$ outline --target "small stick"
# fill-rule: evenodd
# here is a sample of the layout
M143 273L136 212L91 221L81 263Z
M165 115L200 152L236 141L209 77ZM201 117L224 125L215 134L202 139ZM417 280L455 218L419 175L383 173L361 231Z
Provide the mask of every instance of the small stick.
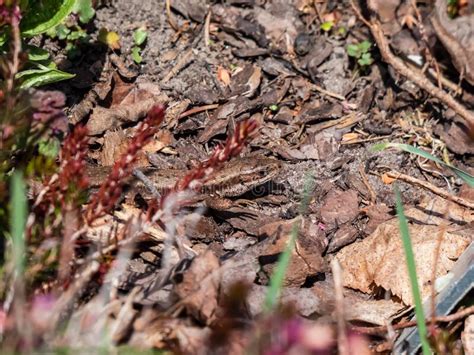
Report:
M171 9L171 0L166 0L165 2L166 8L166 12L169 24L175 31L179 31L179 28L172 14Z
M343 96L333 92L327 90L315 84L312 84L311 87L312 88L319 92L323 94L337 99L341 101L346 101L346 98Z
M374 190L368 180L367 174L366 174L362 165L359 168L359 172L362 178L364 184L367 188L369 190L370 196L370 200L371 204L375 204L376 200L376 194Z
M133 175L134 176L142 182L147 190L156 198L160 198L160 194L156 187L151 180L151 179L146 176L142 171L138 169L134 169L132 173Z
M447 323L458 320L462 319L474 313L474 306L470 306L455 313L447 316L441 316L433 318L435 323ZM350 328L357 332L369 335L380 335L387 332L388 328L387 326L371 327L364 327L354 326ZM395 330L398 330L416 326L417 322L414 320L410 321L404 322L390 326Z
M419 186L425 188L438 195L454 202L462 206L467 208L474 209L474 203L455 195L452 195L440 188L430 183L410 176L393 170L386 173L388 177L399 180Z
M206 48L209 49L210 47L210 29L211 17L212 13L210 8L209 10L205 20L204 31L204 39Z
M166 83L194 60L194 57L192 49L190 48L180 57L175 65L161 81L162 84Z
M209 110L211 110L215 109L219 107L219 104L211 104L202 106L198 107L195 107L182 113L179 117L179 119L181 119L194 114Z
M342 280L342 270L340 265L336 258L331 263L331 267L333 275L334 280L335 296L335 309L337 321L337 334L338 354L345 355L349 354L349 347L347 335L346 330L346 323L344 317L344 298Z

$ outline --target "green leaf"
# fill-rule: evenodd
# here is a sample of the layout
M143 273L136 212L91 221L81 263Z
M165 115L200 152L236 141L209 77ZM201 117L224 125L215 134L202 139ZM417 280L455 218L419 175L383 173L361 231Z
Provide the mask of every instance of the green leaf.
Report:
M60 144L59 140L55 138L53 138L46 140L42 140L39 142L38 149L39 153L44 156L48 158L55 158L58 156L60 148Z
M32 63L34 65L35 69L27 69L20 72L16 74L15 79L19 79L28 75L37 73L40 71L45 72L50 70L51 69L56 69L57 67L55 63L50 60L47 61L42 63L40 63L36 62Z
M415 259L412 246L407 219L405 215L400 192L395 184L394 186L396 198L396 207L400 233L402 239L408 273L411 285L412 295L415 305L415 314L417 323L418 331L421 341L423 353L425 355L430 355L431 353L430 347L427 338L427 330L421 296L418 283Z
M54 27L54 30L57 36L60 40L65 40L71 32L71 31L67 26L63 24L59 24L58 26Z
M427 159L431 160L448 168L452 170L456 175L467 183L470 187L474 187L474 177L468 173L458 168L446 163L440 159L423 150L413 146L405 144L397 143L382 143L373 146L372 149L375 151L381 151L385 149L390 147L399 149L405 151L409 153L418 155Z
M327 21L323 23L320 26L321 30L322 30L326 32L328 32L332 29L334 25L333 21Z
M74 5L73 12L77 13L79 15L79 19L81 23L89 23L95 15L95 11L92 5L92 1L90 0L76 0L75 4Z
M36 1L29 2L29 4L23 13L24 17L20 24L22 35L28 37L34 36L45 32L49 29L58 25L70 14L75 4L75 0L34 0Z
M367 53L371 47L372 45L369 41L365 40L358 44L359 49L361 52L362 53Z
M363 53L360 59L358 59L358 64L361 66L368 66L372 64L373 62L373 60L370 53Z
M3 46L7 41L8 37L5 31L3 30L1 30L0 33L0 46Z
M78 58L81 54L82 53L79 47L73 43L69 42L68 42L65 49L67 53L67 57L72 60Z
M359 48L359 46L355 44L351 44L347 46L346 50L348 55L352 57L359 58L361 54Z
M141 49L140 48L135 46L135 47L132 48L131 54L132 58L135 62L135 63L139 64L141 63L143 59L140 53L141 51Z
M347 29L344 27L342 26L338 28L337 33L337 34L341 36L345 36L347 32Z
M141 27L134 31L133 36L134 42L136 46L141 46L146 40L148 35L145 28L143 27Z
M87 33L86 32L82 30L77 30L79 31L73 31L67 36L67 40L70 41L75 41L81 38L83 38L87 37Z
M34 46L28 45L27 44L26 49L28 52L28 60L31 61L41 61L48 60L50 56L49 52L47 50Z
M17 79L22 79L21 81L20 88L23 89L40 86L73 78L76 74L67 73L57 69L53 67L48 67L37 63L39 69L31 69L20 72L16 76Z

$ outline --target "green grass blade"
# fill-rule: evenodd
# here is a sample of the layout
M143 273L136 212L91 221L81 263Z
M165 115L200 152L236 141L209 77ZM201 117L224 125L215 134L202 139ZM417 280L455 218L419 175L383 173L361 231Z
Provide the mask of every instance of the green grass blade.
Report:
M407 219L405 215L400 192L396 185L394 187L396 198L396 205L397 215L399 222L399 227L404 249L409 276L411 284L412 294L415 304L415 313L418 329L419 336L421 341L422 349L424 355L428 355L432 354L427 338L427 328L423 310L422 301L417 279L416 265L409 232Z
M268 291L265 298L264 307L264 312L268 313L275 307L278 302L286 273L296 241L299 231L301 221L299 220L293 224L289 241L285 249L279 258L275 270L270 279L270 283ZM302 201L300 207L300 214L302 214L306 211L311 198L311 193L314 187L314 178L310 173L306 178L304 190L302 196Z
M291 255L295 246L296 239L299 232L299 221L295 221L292 227L289 243L287 245L284 251L280 256L275 270L271 277L270 281L270 285L268 291L266 295L264 306L264 311L268 313L273 310L277 303L280 296L283 285L284 278L291 258Z
M395 143L382 143L380 144L374 145L372 149L375 151L381 151L385 149L390 147L399 149L409 153L418 155L424 158L431 160L448 168L452 170L456 175L467 183L470 187L474 187L474 177L468 173L458 168L446 163L440 159L423 150L413 146L405 144Z
M11 176L10 219L10 225L13 249L13 258L16 272L19 276L23 274L24 268L24 257L25 247L24 232L26 224L27 214L27 208L26 189L22 173L17 171Z

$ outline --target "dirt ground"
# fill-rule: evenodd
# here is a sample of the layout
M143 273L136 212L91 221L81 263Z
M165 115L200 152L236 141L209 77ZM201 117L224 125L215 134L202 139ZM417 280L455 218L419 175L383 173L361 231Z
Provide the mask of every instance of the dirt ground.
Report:
M151 191L146 177L137 177L138 172L160 171L150 182L159 189L207 159L243 121L253 120L258 126L238 158L222 164L222 180L212 178L202 200L186 206L139 241L134 248L114 253L117 264L106 277L103 287L96 286L74 311L61 344L75 341L91 347L105 328L115 344L127 344L133 347L167 349L184 353L243 353L245 348L267 354L316 353L317 345L304 342L302 334L321 341L325 353L334 353L338 319L346 321L349 343L362 354L364 349L389 353L394 339L388 332L377 336L363 335L350 327L379 326L411 320L412 299L396 218L394 185L398 186L409 222L423 297L431 295L435 262L438 277L447 273L472 241L473 191L453 171L430 160L398 149L375 150L376 144L391 142L416 146L465 171L473 174L473 125L454 108L387 63L370 31L347 1L227 1L223 2L171 1L168 12L164 0L117 1L97 6L95 18L87 29L94 40L101 28L119 33L121 47L113 51L99 44L83 47L81 57L68 60L60 43L46 38L43 45L53 51L61 69L78 75L73 79L53 86L67 95L70 124L85 123L90 135L87 163L91 179L103 180L125 149L143 116L158 102L168 105L165 119L153 141L145 146L134 166L134 174L113 213L104 218L105 226L91 228L86 237L105 249L112 230L126 225L128 219L149 208ZM472 114L474 94L468 60L463 80L439 32L430 24L439 1L419 4L416 12L409 4L393 10L391 3L372 2L394 56L407 63L412 56L435 59L445 79L455 84L459 92L440 86ZM291 241L295 224L297 237L283 284L281 303L291 307L265 314L264 301L280 254ZM132 62L133 32L142 26L147 32L140 65ZM370 41L368 66L349 54L348 45ZM103 307L107 319L84 326L80 321ZM294 343L284 337L292 322L297 322L300 340ZM459 348L463 322L451 323L455 347ZM336 299L338 284L344 286L344 300ZM435 243L442 229L446 234L440 246ZM405 180L400 174L422 181L422 185ZM259 174L246 181L250 167ZM438 88L436 79L428 76L424 78ZM336 264L342 266L342 274L334 275ZM451 200L448 195L459 196L461 203ZM104 292L113 295L104 302ZM431 185L446 193L442 196ZM434 261L437 248L442 250Z

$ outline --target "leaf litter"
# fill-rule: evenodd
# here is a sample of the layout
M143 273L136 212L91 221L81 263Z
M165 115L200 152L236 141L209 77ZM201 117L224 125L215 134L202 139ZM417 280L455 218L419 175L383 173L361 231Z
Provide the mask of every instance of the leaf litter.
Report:
M167 103L166 116L160 129L125 168L134 174L125 180L111 208L84 229L75 252L77 265L71 271L81 292L70 297L65 294L49 301L68 304L54 317L63 317L67 328L61 336L44 324L35 325L56 346L95 346L106 337L107 346L127 344L141 349L166 349L181 353L242 353L253 348L257 353L311 353L312 351L334 351L338 346L336 321L339 306L334 296L334 278L328 265L336 258L343 269L345 319L350 324L385 325L400 320L399 311L413 304L397 221L394 217L394 199L386 169L395 169L472 200L459 179L401 151L374 152L369 147L378 140L418 145L444 161L472 173L472 129L452 107L441 106L439 97L425 102L427 95L395 70L381 70L378 65L386 67L350 4L300 2L255 4L253 1L220 4L169 1L170 11L150 0L139 3L118 1L110 6L98 6L94 25L114 33L111 44L117 53L93 51L76 63L81 71L70 85L81 90L72 91L65 82L58 86L70 94L76 106L71 109L70 124L85 123L90 137L86 171L97 171L92 197L98 185L109 177L116 162L129 150L140 124L153 106ZM418 273L424 299L431 294L432 284L447 273L472 241L473 211L410 184L402 185ZM417 15L408 3L369 1L396 53L419 55L426 45L422 28L415 27ZM471 83L469 48L457 24L468 20L461 16L452 23L446 19L437 0L430 16L430 5L419 4L423 16L432 21L433 34L454 60L443 63L451 78L458 73ZM288 244L295 221L300 228L285 277L279 309L266 316L263 307L270 279L279 257ZM238 152L245 159L223 162L217 171L200 170L225 137L239 137L239 126L252 121L259 128ZM148 218L178 180L200 173L212 182L207 185L201 181L193 195L170 201L180 207L152 222ZM252 179L244 180L249 167L244 162L264 158L280 162L270 180L250 171ZM136 28L147 28L147 39L141 48L141 66L134 65L127 51L133 47ZM309 197L308 211L299 216L300 196L307 171L313 172L315 187ZM365 354L369 350L365 337L347 332L349 344ZM351 57L348 48L359 48L362 42L365 56L362 62ZM216 175L225 186L203 192L198 188L212 185ZM472 106L464 82L457 99ZM147 172L166 173L150 183ZM459 46L447 43L447 33L452 32ZM433 260L441 237L438 260ZM74 289L56 285L60 292Z

